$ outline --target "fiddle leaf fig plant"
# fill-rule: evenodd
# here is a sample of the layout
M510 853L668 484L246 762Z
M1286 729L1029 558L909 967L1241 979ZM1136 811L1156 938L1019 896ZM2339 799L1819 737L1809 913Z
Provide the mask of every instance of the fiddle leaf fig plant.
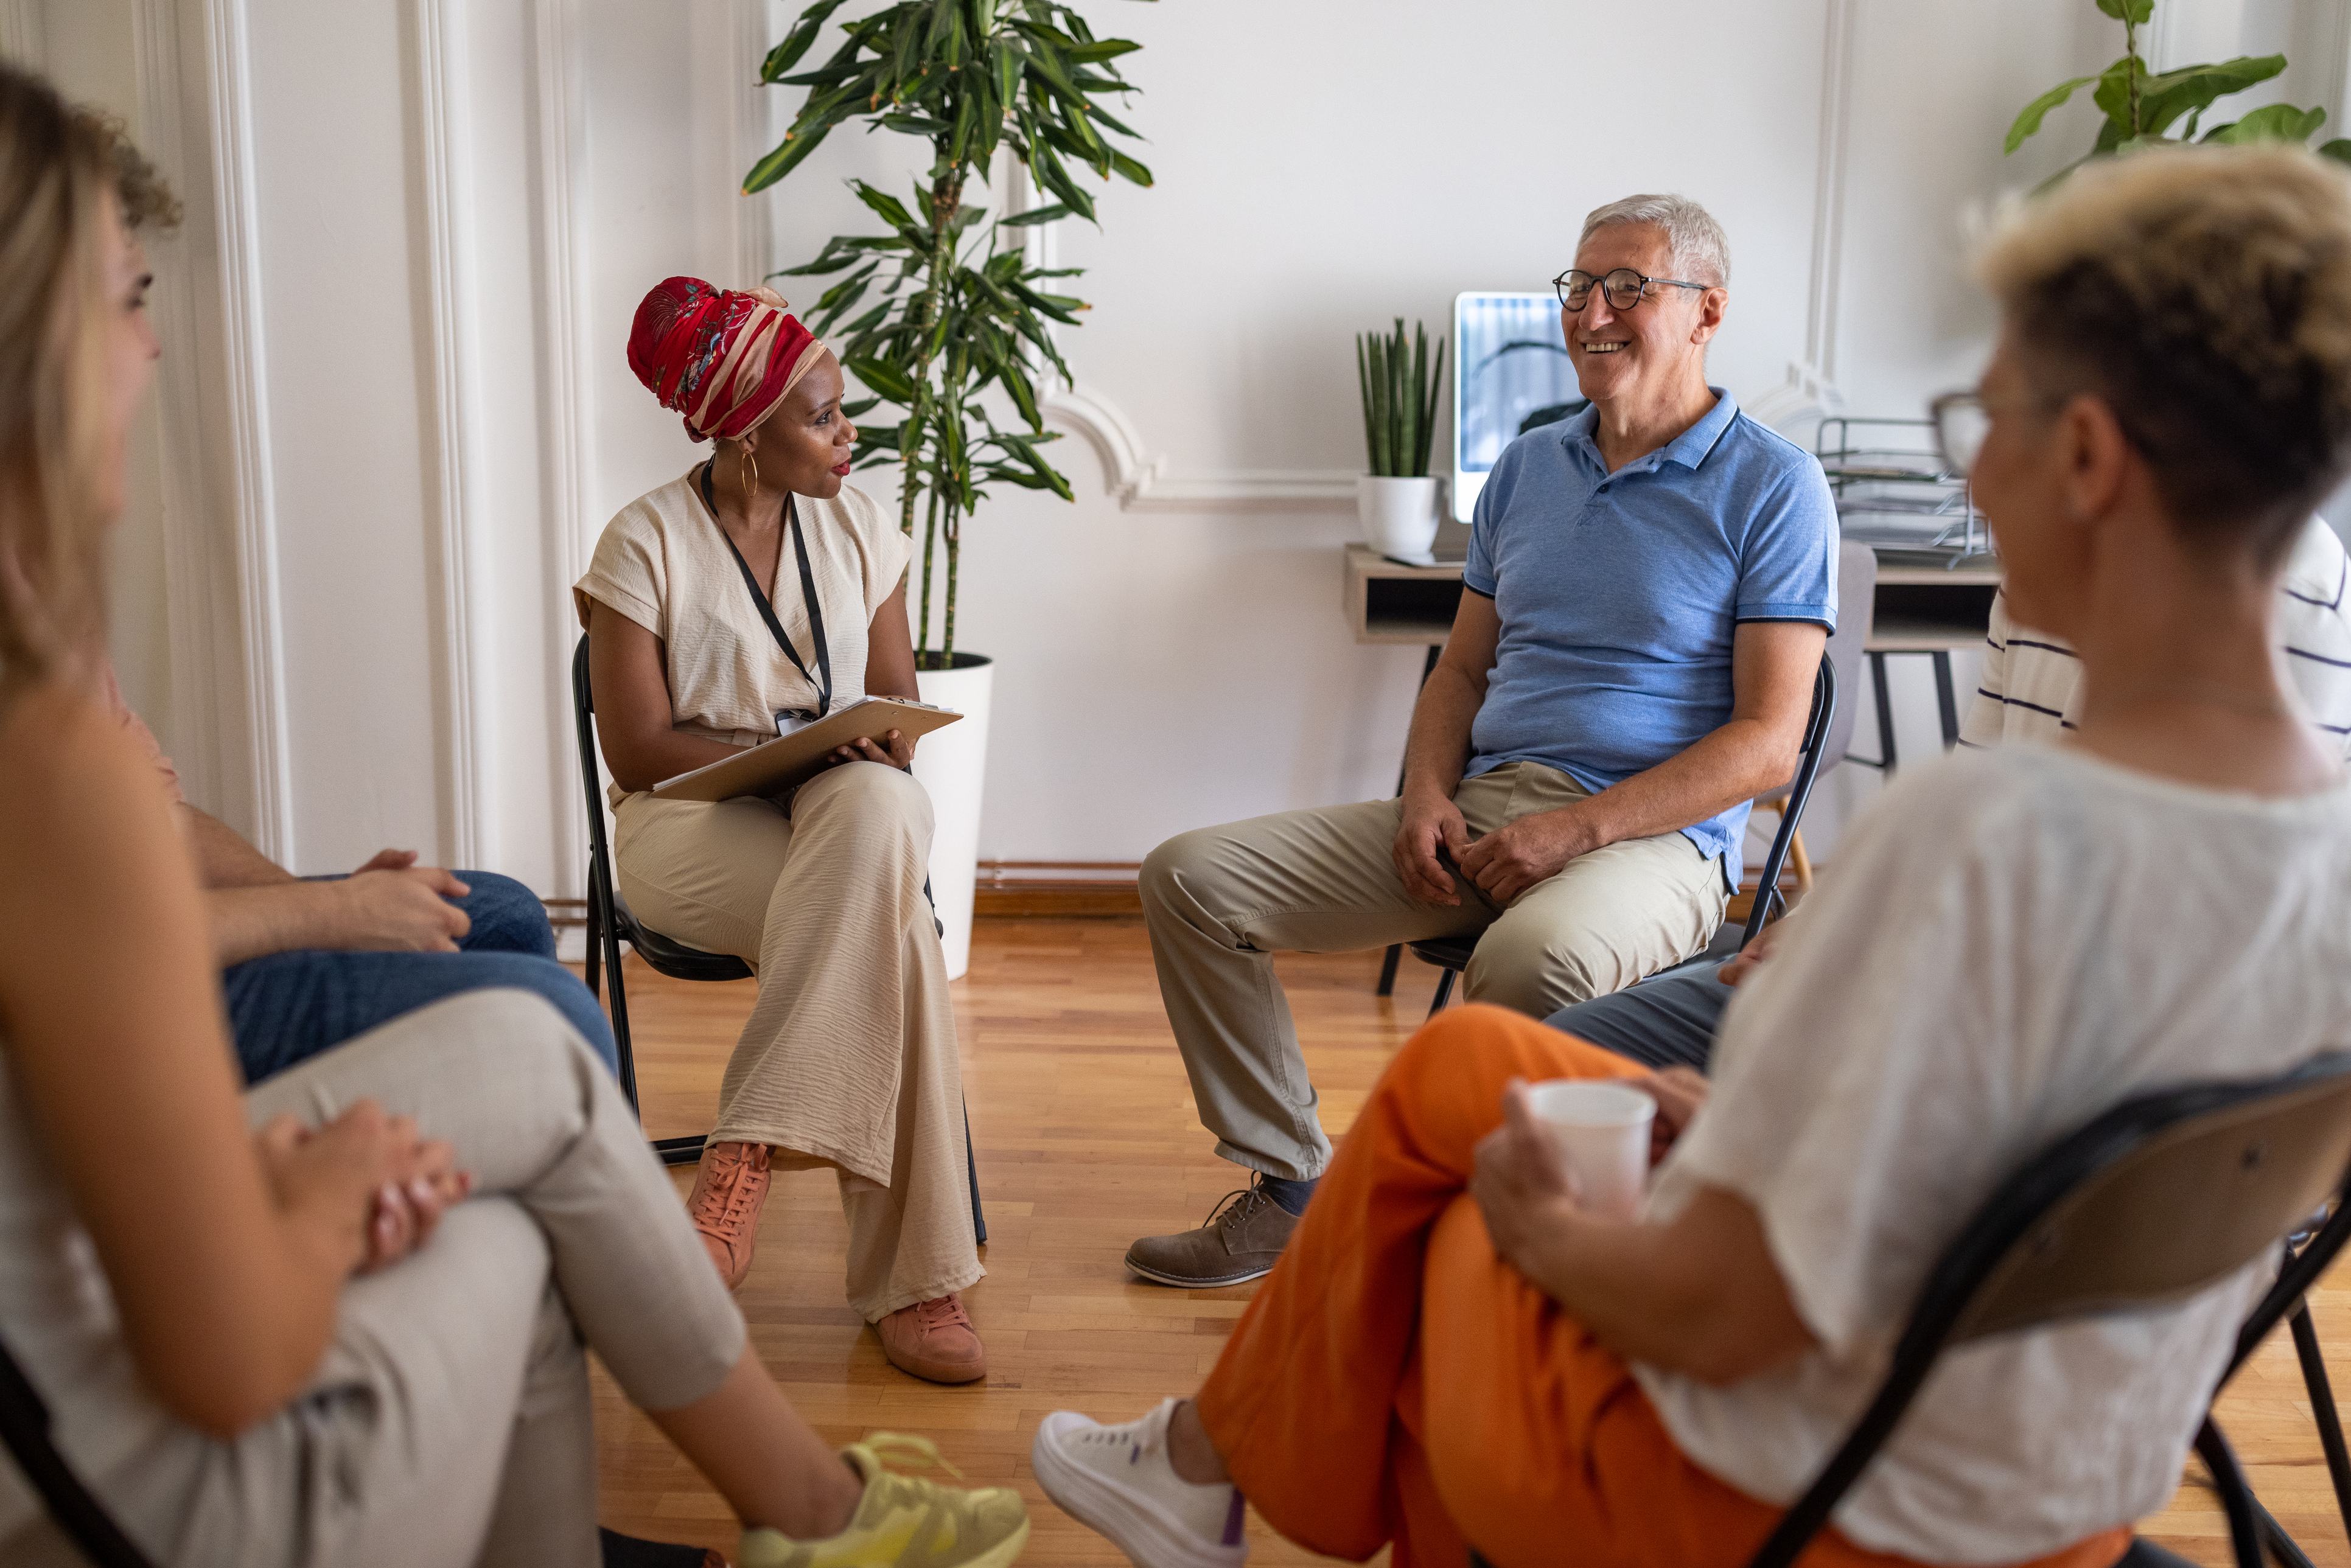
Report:
M1148 187L1151 172L1113 141L1140 138L1100 100L1134 91L1115 62L1141 47L1130 40L1097 38L1075 7L1054 0L901 0L842 25L841 45L817 68L792 75L843 0L815 0L761 64L762 83L809 89L784 139L746 175L746 195L783 181L839 126L852 120L928 143L929 169L914 182L911 203L861 179L850 186L882 224L881 233L833 236L812 261L770 276L846 275L828 287L810 311L810 329L823 336L839 327L841 361L875 396L845 406L853 420L885 403L900 411L894 421L861 423L853 462L900 465L902 528L911 538L918 512L925 525L916 658L924 669L953 668L960 527L998 482L1072 497L1068 480L1040 450L1059 436L1044 428L1038 382L1043 370L1070 378L1051 327L1078 325L1087 304L1057 284L1081 270L1034 266L1020 243L1026 226L1072 215L1094 222L1095 198L1074 167ZM1008 149L1050 204L1001 218L964 199L975 176L984 183L999 148ZM945 544L941 642L930 646L935 553ZM993 386L1017 413L1017 426L998 425L981 398Z
M2008 131L2003 152L2011 154L2041 130L2045 117L2083 87L2094 88L2093 99L2105 116L2091 151L2043 183L2044 190L2092 158L2159 146L2279 141L2304 145L2326 120L2324 108L2299 110L2284 104L2267 105L2199 132L2203 115L2220 99L2279 76L2288 66L2285 56L2241 57L2223 62L2183 67L2158 74L2151 73L2138 49L2138 29L2150 22L2156 0L2095 0L2098 9L2124 25L2126 53L2098 75L2074 78L2050 89L2024 107ZM2319 153L2351 164L2351 140L2336 138L2318 147Z

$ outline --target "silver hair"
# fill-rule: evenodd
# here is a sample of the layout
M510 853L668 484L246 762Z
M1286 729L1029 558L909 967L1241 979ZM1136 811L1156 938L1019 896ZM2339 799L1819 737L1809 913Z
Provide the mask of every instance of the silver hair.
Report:
M1625 225L1645 225L1657 227L1666 235L1672 253L1674 268L1688 281L1728 287L1730 273L1728 240L1719 222L1698 203L1678 193L1646 193L1625 197L1594 209L1586 218L1577 242L1578 251L1598 229Z

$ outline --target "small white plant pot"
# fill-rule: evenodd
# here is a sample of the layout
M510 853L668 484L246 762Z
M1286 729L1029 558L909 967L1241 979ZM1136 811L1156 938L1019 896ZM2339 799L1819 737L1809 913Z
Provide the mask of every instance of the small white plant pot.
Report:
M1383 554L1410 559L1428 559L1439 521L1437 510L1437 480L1435 476L1396 477L1364 475L1357 476L1358 516L1367 543Z
M921 701L961 711L965 717L924 737L917 747L912 772L931 797L935 824L928 870L937 915L945 929L942 938L949 980L962 977L968 969L982 798L987 758L993 665L987 657L957 652L952 671L917 671Z

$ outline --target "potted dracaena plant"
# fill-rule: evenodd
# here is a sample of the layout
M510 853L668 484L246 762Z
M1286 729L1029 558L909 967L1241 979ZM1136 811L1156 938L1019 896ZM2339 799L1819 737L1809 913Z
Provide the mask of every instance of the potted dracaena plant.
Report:
M1102 106L1102 98L1133 92L1115 62L1140 45L1096 37L1076 9L1057 0L901 0L841 24L841 43L819 67L794 74L844 0L810 4L760 66L763 83L809 89L783 140L746 175L746 195L787 178L836 127L852 120L927 143L927 168L914 179L911 203L862 179L850 183L883 231L831 237L814 259L774 277L847 275L829 286L810 312L811 329L835 340L845 370L874 395L846 405L860 429L853 462L896 466L902 529L921 536L916 647L922 697L967 716L924 741L914 768L935 803L932 881L953 978L967 968L992 662L957 646L956 598L962 528L998 483L1072 497L1069 482L1040 449L1058 436L1043 427L1040 383L1070 373L1053 338L1054 325L1075 326L1087 304L1056 287L1079 270L1034 266L1020 243L1028 226L1072 215L1094 221L1095 201L1076 169L1148 186L1150 171L1112 142L1138 135ZM1018 162L1049 204L1005 216L967 200L976 181L985 186L1000 151ZM990 404L1015 416L1000 425Z
M2283 54L2181 67L2160 74L2151 73L2138 49L2138 29L2151 20L2156 0L2095 0L2100 11L2123 24L2126 53L2099 74L2067 80L2040 96L2022 110L2007 133L2003 152L2011 154L2040 130L2046 116L2083 87L2095 87L2094 100L2105 116L2092 149L2043 183L2044 190L2092 158L2161 146L2278 141L2304 145L2325 121L2327 112L2320 106L2302 110L2288 104L2269 104L2199 132L2202 117L2217 100L2283 74L2288 64ZM2351 140L2336 138L2317 147L2318 153L2351 163Z
M1358 517L1367 542L1386 556L1407 562L1427 563L1438 524L1436 479L1427 474L1445 347L1440 338L1432 361L1426 328L1417 322L1408 346L1402 319L1395 319L1393 335L1359 336L1355 341L1370 471L1358 477Z

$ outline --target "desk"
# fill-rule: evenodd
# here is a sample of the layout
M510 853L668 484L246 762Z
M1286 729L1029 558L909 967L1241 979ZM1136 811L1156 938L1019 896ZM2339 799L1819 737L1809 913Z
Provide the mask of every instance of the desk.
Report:
M2001 576L1998 566L1978 565L1953 569L1880 563L1873 599L1871 632L1864 645L1870 661L1880 747L1879 758L1847 758L1890 772L1896 759L1886 670L1886 658L1896 654L1928 654L1933 660L1941 731L1946 748L1957 744L1960 728L1950 660L1952 652L1980 646L1986 637L1991 603Z
M1959 727L1950 653L1977 647L1983 640L2001 570L1990 565L1951 569L1880 564L1873 599L1871 632L1864 646L1871 660L1881 751L1879 759L1854 759L1887 769L1896 757L1884 660L1891 654L1927 654L1934 660L1942 731L1946 747L1956 743ZM1461 563L1413 566L1392 561L1365 544L1345 546L1342 608L1357 643L1426 645L1425 681L1447 635L1461 595Z

